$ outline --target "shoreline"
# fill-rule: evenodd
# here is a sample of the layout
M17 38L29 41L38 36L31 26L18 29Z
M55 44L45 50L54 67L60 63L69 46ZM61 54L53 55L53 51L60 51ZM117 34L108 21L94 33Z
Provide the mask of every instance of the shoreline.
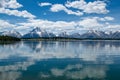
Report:
M0 42L8 42L21 41L109 41L107 40L112 41L119 41L120 39L120 38L73 38L59 37L51 37L45 38L47 37L33 38L19 38L7 36L0 36Z
M107 38L101 39L103 38L93 38L95 39L87 38L30 38L24 39L26 38L21 38L22 41L103 41L112 40L110 41L118 40L116 41L120 40L120 39L115 39Z

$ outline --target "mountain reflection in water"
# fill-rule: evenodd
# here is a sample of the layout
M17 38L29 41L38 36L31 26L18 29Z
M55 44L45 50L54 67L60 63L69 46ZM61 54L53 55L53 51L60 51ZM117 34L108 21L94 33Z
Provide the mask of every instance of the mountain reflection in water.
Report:
M0 44L0 80L91 80L112 80L116 79L119 80L120 78L119 73L120 75L120 41L67 41L69 42L63 41L23 41L12 44Z

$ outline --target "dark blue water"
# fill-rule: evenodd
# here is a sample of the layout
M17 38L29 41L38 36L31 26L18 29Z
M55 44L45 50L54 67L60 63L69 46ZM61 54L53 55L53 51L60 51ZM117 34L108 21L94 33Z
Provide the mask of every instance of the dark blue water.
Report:
M120 80L120 41L72 41L68 42L64 41L20 41L22 42L8 43L4 43L0 44L0 80Z

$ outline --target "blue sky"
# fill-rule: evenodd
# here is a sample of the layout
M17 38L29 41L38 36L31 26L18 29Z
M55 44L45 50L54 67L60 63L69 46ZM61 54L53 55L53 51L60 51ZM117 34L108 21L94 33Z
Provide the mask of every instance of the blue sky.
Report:
M102 30L106 31L107 30L112 30L112 31L120 29L120 23L119 25L120 19L119 21L120 14L119 8L120 10L120 4L119 6L120 1L118 0L114 1L116 0L1 0L0 3L0 31L11 30L15 29L16 30L24 34L35 27L40 27L49 31L58 32L62 31L75 32L79 32L89 30L89 29Z

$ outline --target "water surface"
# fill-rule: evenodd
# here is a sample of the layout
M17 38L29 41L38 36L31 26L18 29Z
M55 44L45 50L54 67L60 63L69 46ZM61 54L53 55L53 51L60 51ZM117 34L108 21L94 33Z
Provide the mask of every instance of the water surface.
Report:
M17 42L9 44L0 44L0 80L120 80L120 41L20 41L22 42Z

